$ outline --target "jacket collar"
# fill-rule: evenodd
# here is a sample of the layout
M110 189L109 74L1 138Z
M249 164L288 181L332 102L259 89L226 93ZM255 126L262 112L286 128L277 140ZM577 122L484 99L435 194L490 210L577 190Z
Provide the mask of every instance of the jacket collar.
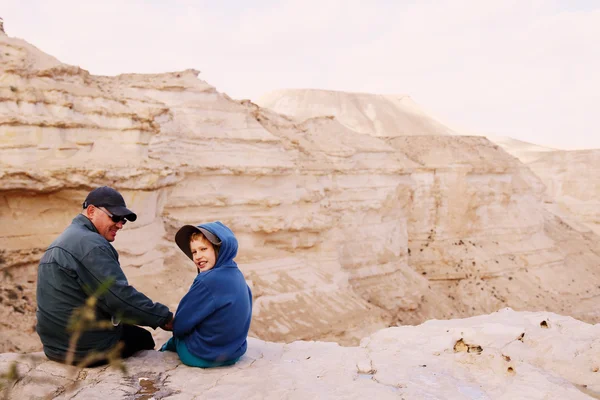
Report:
M72 221L72 224L76 224L82 226L83 226L87 229L93 232L99 233L94 225L89 218L82 214L78 214Z

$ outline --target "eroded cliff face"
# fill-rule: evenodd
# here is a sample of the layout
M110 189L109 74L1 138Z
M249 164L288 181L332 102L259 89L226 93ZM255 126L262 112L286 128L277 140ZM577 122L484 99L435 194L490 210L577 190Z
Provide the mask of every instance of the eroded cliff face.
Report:
M597 321L598 316L593 304L599 293L597 285L599 274L596 266L598 262L600 238L587 230L578 231L547 209L544 187L530 170L484 138L448 137L432 137L427 139L407 138L395 138L390 141L398 148L424 149L411 158L433 169L426 182L420 185L422 198L415 198L415 204L419 204L409 219L409 246L411 250L410 266L427 277L435 293L444 295L447 299L439 298L432 304L425 298L426 309L445 302L452 309L442 314L444 318L488 312L505 304L520 309L551 309L589 321ZM412 323L420 313L416 312L407 316ZM438 319L439 311L432 311Z
M406 228L407 266L423 278L420 285L404 276L401 280L414 290L415 297L399 292L402 302L391 301L392 290L378 290L377 285L386 282L383 272L375 282L371 279L351 280L355 289L367 296L371 303L395 313L399 323L416 323L429 318L447 318L491 311L505 304L521 309L552 309L588 320L598 320L593 304L599 293L596 287L599 237L555 209L558 203L551 201L543 181L528 168L483 137L444 136L432 129L422 136L405 136L398 129L383 135L372 126L363 127L370 136L377 136L416 165L409 168L410 173L397 174L393 188L406 196L397 196L394 203L402 208L402 223ZM308 91L290 90L271 94L261 99L261 103L293 116L299 125L307 115L319 115L320 106L326 113L335 115L346 128L356 122L348 116L346 103L360 109L373 108L374 115L388 107L381 106L381 96L312 90ZM357 251L364 256L355 258L355 265L369 265L367 252ZM393 111L400 121L405 110L398 108ZM586 175L598 176L593 167ZM360 286L371 286L372 290L361 291ZM403 287L403 284L390 283L394 287Z
M64 65L23 41L0 35L0 240L4 290L20 285L22 290L13 295L26 305L16 310L8 294L2 295L3 351L38 349L33 326L35 271L41 253L79 211L88 190L108 184L120 190L140 218L120 232L114 243L131 284L154 299L175 308L193 280L195 268L173 243L174 232L183 224L220 220L231 227L241 243L237 262L252 287L255 302L251 334L264 340L322 339L351 344L381 327L491 312L507 305L516 309L546 309L596 322L599 316L592 306L600 292L598 236L575 230L543 206L543 184L521 163L485 138L444 136L436 129L416 136L391 135L376 137L356 132L332 116L298 120L275 113L247 101L237 102L197 78L197 70L155 75L94 76L78 68Z
M558 203L561 211L566 211L566 215L574 215L596 234L600 235L600 187L600 149L595 150L559 151L545 154L527 165L535 174L539 176L546 186L548 195Z
M600 201L598 195L600 191L600 149L580 150L569 151L546 148L508 138L499 137L491 139L505 150L527 165L542 181L546 187L546 194L553 202L549 205L554 213L558 214L564 219L569 220L572 225L577 225L578 220L581 224L577 229L584 230L588 229L600 235Z

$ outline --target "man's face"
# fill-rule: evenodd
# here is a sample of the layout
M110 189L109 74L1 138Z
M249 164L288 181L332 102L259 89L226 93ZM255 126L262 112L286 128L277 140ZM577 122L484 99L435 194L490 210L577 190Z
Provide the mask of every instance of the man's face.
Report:
M200 238L190 241L190 247L192 254L193 260L196 265L199 272L204 272L208 271L214 267L216 262L216 256L215 251L213 245L209 241L204 238Z
M111 218L104 210L92 205L89 205L87 211L87 215L98 231L100 235L104 237L107 241L112 242L115 240L118 231L123 228L124 223L121 220L117 223L113 222Z

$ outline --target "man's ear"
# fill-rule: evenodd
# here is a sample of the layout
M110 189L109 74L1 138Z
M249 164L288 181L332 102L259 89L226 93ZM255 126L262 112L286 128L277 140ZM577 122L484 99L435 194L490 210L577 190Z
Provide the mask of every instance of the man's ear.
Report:
M88 218L90 218L94 215L95 209L96 208L92 205L88 205L88 207L84 210L85 214Z

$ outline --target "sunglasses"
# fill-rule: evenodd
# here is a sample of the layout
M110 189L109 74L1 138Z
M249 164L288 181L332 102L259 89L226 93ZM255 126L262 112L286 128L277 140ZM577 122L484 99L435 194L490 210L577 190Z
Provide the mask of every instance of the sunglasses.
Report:
M118 216L114 215L103 209L98 207L95 207L100 210L110 217L112 221L112 222L117 223L122 222L124 226L127 221L125 217Z

